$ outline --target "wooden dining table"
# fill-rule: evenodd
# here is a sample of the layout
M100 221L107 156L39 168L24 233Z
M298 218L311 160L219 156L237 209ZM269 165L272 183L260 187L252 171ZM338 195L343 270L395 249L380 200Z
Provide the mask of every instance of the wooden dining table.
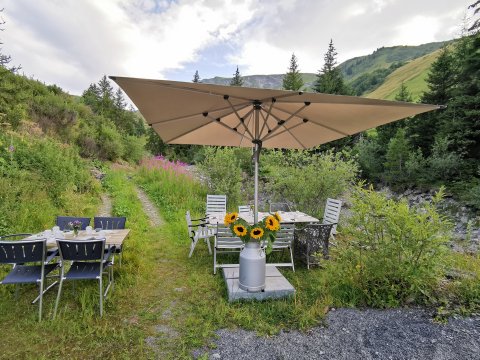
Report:
M106 240L106 246L114 245L118 248L120 248L125 240L129 236L130 229L118 229L116 230L102 230L102 232L95 232L97 231L88 232L85 230L80 230L77 236L74 236L73 231L65 232L62 233L63 237L64 238L58 237L58 239L73 240L91 240L105 238ZM41 232L33 235L26 239L36 239L47 238L47 247L51 248L56 246L56 239L53 233L51 234L46 234L45 232Z

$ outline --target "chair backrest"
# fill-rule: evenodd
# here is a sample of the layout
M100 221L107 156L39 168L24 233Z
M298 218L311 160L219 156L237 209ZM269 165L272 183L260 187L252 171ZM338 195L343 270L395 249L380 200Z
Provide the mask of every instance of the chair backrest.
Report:
M323 222L325 224L334 224L332 228L331 232L334 236L336 234L336 230L339 219L342 203L342 201L336 199L328 198L326 204L324 213Z
M291 246L292 243L294 239L295 224L291 223L282 223L280 228L276 233L275 237L275 241L273 243L273 248L278 247L282 247Z
M207 195L206 212L206 214L215 213L226 213L226 207L227 200L226 195Z
M46 239L38 239L40 240L22 241L0 241L0 263L9 264L13 264L35 262L45 262L46 246Z
M248 205L240 205L239 207L238 205L238 210L240 215L245 214L250 214L251 207Z
M234 246L243 246L243 241L232 233L229 227L228 227L223 224L219 223L217 224L216 239L216 247L218 248L222 248L222 247L226 248Z
M300 229L295 229L295 236L297 242L304 244L308 244L312 252L318 251L322 248L328 248L328 243L333 224L317 224L309 224Z
M57 245L59 250L60 256L63 260L72 261L99 261L103 259L106 239L92 240L84 240L80 241L64 240L57 239Z
M126 217L94 217L94 227L95 229L100 228L104 230L108 230L125 229L126 219Z
M280 202L276 203L270 203L269 210L270 212L283 211L288 212L292 211L290 206L288 203L284 202Z
M71 229L69 225L69 223L73 222L74 221L80 221L81 223L81 230L85 230L87 226L89 226L90 222L90 218L80 217L61 216L57 216L56 221L56 225L59 226L60 230L69 230Z

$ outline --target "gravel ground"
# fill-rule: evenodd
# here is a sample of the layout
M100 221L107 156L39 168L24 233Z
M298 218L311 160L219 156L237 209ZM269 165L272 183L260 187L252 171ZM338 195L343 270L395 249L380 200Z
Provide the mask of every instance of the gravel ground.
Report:
M200 349L194 351L193 356L197 357L208 351L209 359L323 359L415 359L422 360L433 359L437 360L456 359L461 360L480 359L480 317L460 318L451 318L447 324L439 324L432 322L431 315L426 310L416 309L372 310L339 309L330 312L327 318L328 327L316 327L305 333L296 331L284 332L272 337L258 337L255 333L242 330L221 330L217 332L218 338L214 342L217 348L208 350Z

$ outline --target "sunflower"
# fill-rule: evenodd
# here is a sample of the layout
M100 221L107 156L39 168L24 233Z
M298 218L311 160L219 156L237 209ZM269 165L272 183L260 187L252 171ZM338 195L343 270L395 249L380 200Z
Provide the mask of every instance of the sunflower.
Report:
M224 223L227 227L230 223L231 224L236 221L238 217L238 213L234 212L230 213L227 213L224 219Z
M279 229L280 225L276 218L273 216L268 216L265 222L265 227L270 230L273 231L275 231Z
M278 212L274 212L276 213L273 215L279 223L280 221L281 223L282 218L281 220L281 217Z
M254 239L259 239L263 236L264 232L264 230L262 228L258 227L251 229L250 236Z
M247 230L245 226L241 225L235 225L233 229L236 235L239 236L243 236L247 235Z

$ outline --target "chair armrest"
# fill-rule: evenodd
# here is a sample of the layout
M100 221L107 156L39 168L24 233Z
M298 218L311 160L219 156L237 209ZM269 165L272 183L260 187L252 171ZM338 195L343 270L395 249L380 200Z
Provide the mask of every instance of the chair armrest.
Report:
M49 263L50 262L51 262L54 257L58 256L59 252L58 249L51 250L51 252L49 255L47 252L48 256L45 260L45 264Z
M103 262L105 262L109 261L109 259L115 251L117 246L113 245L108 248L108 249L104 254Z
M204 227L210 224L208 222L204 222L202 223L201 223L189 225L190 228L194 228L199 227L199 226Z
M204 218L194 219L190 219L193 221L197 221L206 220L209 218L207 217L202 217Z

